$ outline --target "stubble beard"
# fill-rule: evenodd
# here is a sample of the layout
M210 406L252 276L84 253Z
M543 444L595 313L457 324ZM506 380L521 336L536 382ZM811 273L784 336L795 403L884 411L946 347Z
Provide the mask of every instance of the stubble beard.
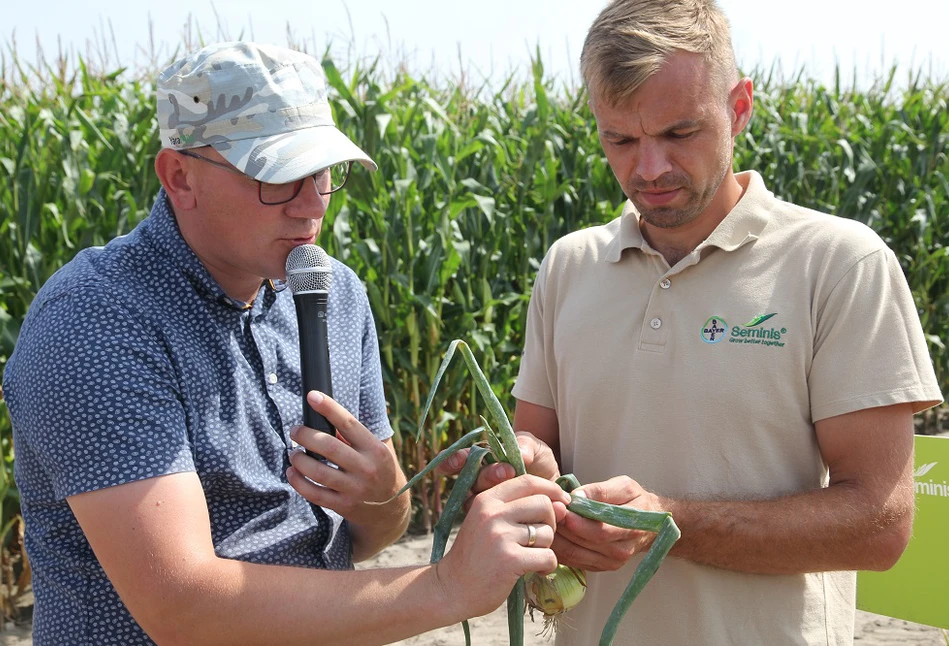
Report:
M730 158L722 156L715 176L701 192L696 192L691 177L683 173L660 178L657 182L646 183L632 179L627 186L626 195L637 195L639 191L648 188L679 188L687 193L687 202L681 207L651 207L634 198L630 198L640 215L641 220L656 228L669 229L685 225L697 219L708 207L715 197L724 180L731 163Z
M688 197L685 205L681 207L653 207L643 204L641 200L634 198L632 200L638 211L641 219L649 225L657 228L668 229L679 227L692 221L698 217L711 200L711 196L703 194L697 194L689 185L681 185L680 190L686 192ZM633 195L637 193L630 191Z

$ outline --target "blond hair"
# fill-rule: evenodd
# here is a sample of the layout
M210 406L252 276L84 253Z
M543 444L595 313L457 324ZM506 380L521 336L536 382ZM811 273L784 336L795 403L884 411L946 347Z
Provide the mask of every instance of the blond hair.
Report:
M731 39L729 22L714 0L614 0L601 12L588 31L580 58L581 73L591 100L602 101L614 106L622 104L678 50L702 55L711 65L719 87L730 89L738 76Z

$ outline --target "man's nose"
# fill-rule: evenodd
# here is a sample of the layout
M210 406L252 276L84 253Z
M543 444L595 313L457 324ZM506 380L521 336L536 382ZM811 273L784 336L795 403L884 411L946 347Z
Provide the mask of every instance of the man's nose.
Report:
M644 180L650 182L654 181L672 170L672 167L667 154L661 143L651 138L643 137L640 142L635 170L636 174Z

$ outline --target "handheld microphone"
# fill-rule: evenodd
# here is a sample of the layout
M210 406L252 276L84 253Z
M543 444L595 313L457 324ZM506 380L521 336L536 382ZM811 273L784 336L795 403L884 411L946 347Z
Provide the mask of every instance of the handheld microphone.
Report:
M293 295L298 322L303 392L303 421L306 426L335 435L336 429L326 418L311 407L306 400L306 394L311 390L319 390L332 398L332 384L329 358L327 324L326 320L329 287L332 279L332 269L329 256L321 247L311 244L296 246L290 253L286 262L286 279ZM307 454L318 459L322 457L307 450Z

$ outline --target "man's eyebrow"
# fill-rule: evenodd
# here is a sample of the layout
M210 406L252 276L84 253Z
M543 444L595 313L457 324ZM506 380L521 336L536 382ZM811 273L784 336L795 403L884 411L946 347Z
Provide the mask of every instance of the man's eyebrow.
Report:
M701 126L701 121L697 119L685 119L669 125L662 130L659 135L666 135L675 131L693 129ZM602 130L600 132L603 137L610 139L635 139L635 137L626 133L618 132L611 130Z
M701 122L697 119L686 119L674 123L664 129L660 134L666 134L680 130L687 130L697 128Z

